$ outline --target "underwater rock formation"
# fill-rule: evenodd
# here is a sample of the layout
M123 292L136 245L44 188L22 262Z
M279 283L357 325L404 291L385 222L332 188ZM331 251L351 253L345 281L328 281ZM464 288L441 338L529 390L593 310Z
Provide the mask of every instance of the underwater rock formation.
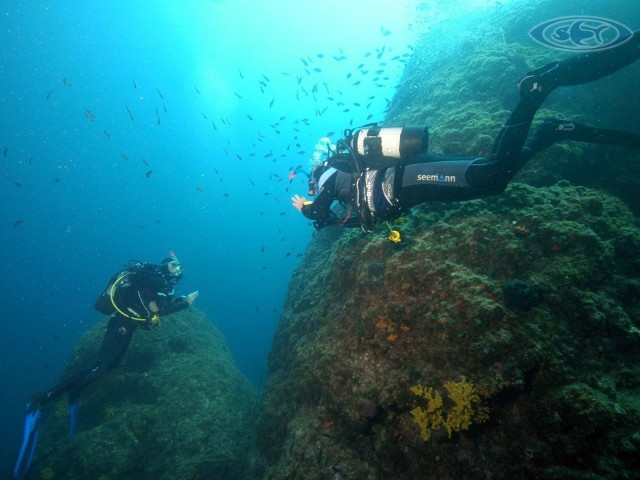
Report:
M34 479L63 479L138 480L142 478L165 479L244 479L245 454L251 437L253 413L257 404L257 392L237 369L220 333L200 311L192 308L166 317L158 329L136 332L122 365L87 389L80 398L78 428L73 445L69 444L69 421L66 395L48 409L40 431L40 441L29 476ZM72 355L68 371L92 358L102 339L106 325L106 318L85 334Z
M253 477L268 479L372 479L505 480L514 478L599 480L640 477L640 231L634 215L640 214L638 150L574 143L556 144L531 160L503 195L481 200L446 204L434 202L416 208L390 226L400 231L403 242L390 243L384 224L371 236L357 231L323 231L316 234L291 282L289 294L270 357L269 376L258 421ZM535 3L536 15L490 22L477 27L483 38L471 38L426 36L416 50L390 107L385 125L429 125L432 152L454 155L481 156L487 154L498 131L518 99L516 82L528 71L567 55L526 42L526 30L551 14ZM640 132L636 111L640 98L634 92L640 63L607 78L581 86L558 89L547 100L536 118L555 117L599 127ZM521 28L507 27L513 19Z
M270 372L258 425L258 478L274 479L499 479L636 478L640 467L640 308L640 233L630 212L620 200L601 192L563 182L543 189L514 183L502 196L456 204L431 203L418 208L394 224L404 239L399 245L389 242L384 231L367 236L359 232L321 232L315 237L294 277L270 358ZM503 286L516 279L539 294L523 308L509 308L503 293Z

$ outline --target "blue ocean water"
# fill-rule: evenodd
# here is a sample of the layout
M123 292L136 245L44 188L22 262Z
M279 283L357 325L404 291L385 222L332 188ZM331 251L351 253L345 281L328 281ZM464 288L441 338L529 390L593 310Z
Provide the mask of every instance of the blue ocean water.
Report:
M291 275L313 232L307 221L289 205L292 193L306 194L306 179L300 174L289 183L290 167L307 166L318 138L367 121L382 120L413 42L416 5L385 1L373 2L367 10L338 1L308 2L203 1L117 2L55 1L4 2L0 7L0 208L1 267L0 380L5 389L0 399L2 473L12 464L20 442L24 404L29 395L56 382L79 335L101 318L91 305L109 277L131 259L158 262L172 249L186 269L177 293L201 292L196 304L224 334L239 368L257 386L264 380L268 353Z
M529 2L476 0L424 1L373 0L369 2L272 0L120 2L40 0L0 4L0 222L1 263L0 382L5 388L0 400L0 472L8 471L20 442L24 400L57 380L79 335L101 318L91 305L109 277L130 259L158 262L172 249L183 263L186 272L177 293L201 292L196 304L223 333L241 371L258 386L264 379L269 349L287 291L290 275L312 234L312 227L290 205L291 194L307 192L304 174L288 180L290 168L307 165L319 137L340 138L343 129L382 119L419 35L435 25L454 36L473 19L468 13ZM424 55L446 54L449 42L445 39ZM591 13L605 15L609 2L586 2L601 9Z

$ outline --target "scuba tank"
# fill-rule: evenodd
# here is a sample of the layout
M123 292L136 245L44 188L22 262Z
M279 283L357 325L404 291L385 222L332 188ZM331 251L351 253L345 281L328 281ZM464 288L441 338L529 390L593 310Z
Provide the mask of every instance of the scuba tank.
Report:
M394 166L400 159L404 159L424 152L428 149L429 137L428 127L424 126L380 127L373 125L353 131L347 132L346 139L352 151L360 157L367 168L372 169L380 169Z

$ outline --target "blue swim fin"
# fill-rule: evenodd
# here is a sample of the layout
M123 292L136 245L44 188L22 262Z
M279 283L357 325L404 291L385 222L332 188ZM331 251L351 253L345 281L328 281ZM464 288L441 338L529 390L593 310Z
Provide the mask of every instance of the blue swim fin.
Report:
M20 479L27 473L36 448L38 436L38 421L41 415L41 410L38 408L31 409L32 403L26 404L27 412L24 429L23 440L16 464L13 473L15 479Z
M69 402L70 425L70 443L73 443L75 434L78 417L78 410L77 401L70 403Z

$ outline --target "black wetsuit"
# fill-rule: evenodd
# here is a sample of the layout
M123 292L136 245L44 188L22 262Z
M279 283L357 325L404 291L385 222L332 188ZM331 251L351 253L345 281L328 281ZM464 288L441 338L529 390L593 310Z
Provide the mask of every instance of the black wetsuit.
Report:
M146 329L151 328L153 315L149 308L149 302L155 302L159 310L158 315L163 316L187 308L189 304L185 297L174 297L173 287L176 280L164 276L157 271L138 271L129 273L122 287L118 288L116 295L116 303L124 314L116 312L112 314L107 327L106 332L95 359L91 364L78 370L47 391L39 395L32 404L32 408L41 408L54 399L67 392L69 393L69 404L75 404L80 394L89 384L98 379L117 366L129 347L134 331L139 327ZM125 315L142 319L135 321Z
M314 225L317 229L340 221L330 210L332 200L339 200L356 211L343 225L348 226L360 225L367 231L372 228L373 217L389 218L399 214L402 210L427 201L460 201L502 193L512 178L533 155L556 142L564 140L573 140L592 143L617 144L640 149L640 136L631 133L593 128L571 122L556 120L545 120L527 142L527 137L534 116L548 95L557 87L583 84L607 76L632 63L640 57L640 31L626 42L612 49L582 54L569 59L547 65L530 73L519 82L520 100L500 131L488 156L478 158L441 156L425 153L401 160L392 168L354 173L341 161L339 166L325 171L318 182L318 195L312 204L305 205L301 212L308 218L315 220ZM347 193L347 185L351 186Z

